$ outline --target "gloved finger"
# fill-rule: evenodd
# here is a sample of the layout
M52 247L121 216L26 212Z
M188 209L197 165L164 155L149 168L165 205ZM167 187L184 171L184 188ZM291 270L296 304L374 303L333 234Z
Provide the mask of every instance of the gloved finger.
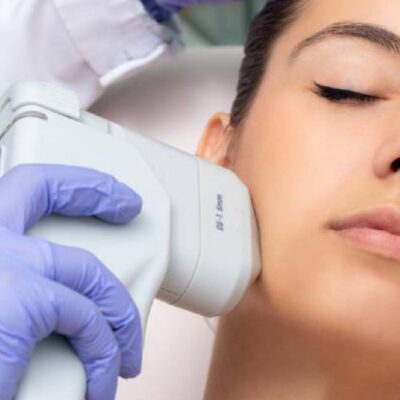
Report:
M67 336L73 348L84 365L87 378L87 400L114 400L116 392L119 369L120 371L121 355L118 345L110 327L97 307L87 298L56 282L49 281L49 287L53 286L47 301L47 308L49 303L53 305L53 310L52 314L54 325L49 325L52 331Z
M15 232L22 233L43 217L55 213L70 216L95 216L108 222L117 223L124 223L128 222L140 213L142 204L140 196L126 185L118 181L110 175L92 169L72 166L43 164L22 164L7 172L0 180L0 193L6 193L0 204L0 223Z
M0 320L0 391L2 400L11 400L15 397L20 382L28 365L36 343L36 340L30 335L12 330Z
M77 248L55 244L39 238L23 236L9 231L5 228L0 226L0 254L7 254L10 260L21 269L22 273L28 273L35 272L40 276L64 285L90 299L101 312L110 326L117 341L121 354L121 368L118 375L125 378L134 377L140 373L142 360L142 333L140 315L138 310L128 291L119 279L93 254L85 250ZM29 253L29 263L25 258Z
M100 260L91 253L85 250L41 241L42 252L47 255L48 262L41 264L48 266L43 274L47 278L58 282L85 296L94 302L109 324L116 338L121 354L121 369L119 373L123 378L135 377L140 373L142 360L142 335L140 315L137 307L124 285Z
M6 400L12 400L15 396L20 382L28 365L36 343L37 339L31 330L31 323L26 321L27 310L26 305L34 306L34 300L28 296L32 293L38 293L38 287L35 283L37 276L33 273L27 271L25 275L20 268L17 261L13 259L10 260L3 252L0 252L0 398Z
M1 274L0 289L0 379L1 399L12 399L28 365L36 342L43 339L54 332L67 336L72 346L84 365L87 377L87 391L89 400L114 400L120 364L120 352L114 336L108 324L98 309L89 299L58 283L49 280L29 271L25 271L18 263L11 268L7 266L0 269Z

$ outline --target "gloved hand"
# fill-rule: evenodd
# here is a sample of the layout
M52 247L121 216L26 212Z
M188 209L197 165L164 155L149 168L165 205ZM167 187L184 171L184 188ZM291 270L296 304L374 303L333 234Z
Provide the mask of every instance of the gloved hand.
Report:
M243 0L142 0L143 5L151 16L159 22L163 22L169 19L172 13L179 12L183 8L189 6L201 4L216 4L241 1Z
M92 254L82 249L58 245L38 238L24 236L24 232L42 217L54 213L70 216L94 216L109 222L119 224L128 222L141 211L141 198L127 186L117 181L109 175L90 169L57 165L25 164L12 169L0 179L0 399L7 400L14 398L19 383L29 362L36 342L54 333L65 335L84 364L87 377L87 398L95 400L112 400L115 396L118 375L125 378L135 376L140 373L142 358L142 343L140 317L136 306L122 283Z

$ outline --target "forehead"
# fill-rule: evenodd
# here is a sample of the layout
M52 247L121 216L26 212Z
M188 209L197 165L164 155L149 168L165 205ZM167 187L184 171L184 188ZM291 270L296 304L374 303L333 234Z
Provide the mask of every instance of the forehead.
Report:
M310 37L315 36L319 32L331 25L346 22L352 22L360 24L364 23L382 27L396 35L400 36L400 0L309 0L307 7L303 10L301 14L277 41L275 48L278 56L282 58L281 62L284 62L283 58L288 59L290 55L300 43Z
M382 23L393 29L397 28L397 33L400 33L400 22L399 18L400 6L400 0L312 0L308 0L308 6L304 9L303 17L297 22L316 27L316 25L323 24L329 24L338 20L349 19L374 23Z

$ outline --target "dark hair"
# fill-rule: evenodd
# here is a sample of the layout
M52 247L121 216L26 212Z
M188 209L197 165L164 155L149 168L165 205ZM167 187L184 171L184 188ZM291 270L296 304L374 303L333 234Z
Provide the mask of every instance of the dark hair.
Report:
M234 140L237 136L242 127L248 112L255 98L268 64L275 42L296 19L310 0L270 0L264 7L254 18L249 28L244 50L245 55L241 65L236 96L231 109L231 120L227 130L236 130L235 134L231 139L228 154L232 149Z

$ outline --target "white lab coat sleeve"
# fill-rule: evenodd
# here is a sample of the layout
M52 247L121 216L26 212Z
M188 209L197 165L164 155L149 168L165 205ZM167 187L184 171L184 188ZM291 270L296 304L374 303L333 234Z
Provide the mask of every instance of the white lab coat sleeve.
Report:
M174 16L168 23L160 24L147 14L140 0L0 0L0 95L15 81L23 79L33 79L55 83L73 90L79 95L82 107L87 108L97 100L109 85L132 76L150 64L173 56L184 48L181 31Z

